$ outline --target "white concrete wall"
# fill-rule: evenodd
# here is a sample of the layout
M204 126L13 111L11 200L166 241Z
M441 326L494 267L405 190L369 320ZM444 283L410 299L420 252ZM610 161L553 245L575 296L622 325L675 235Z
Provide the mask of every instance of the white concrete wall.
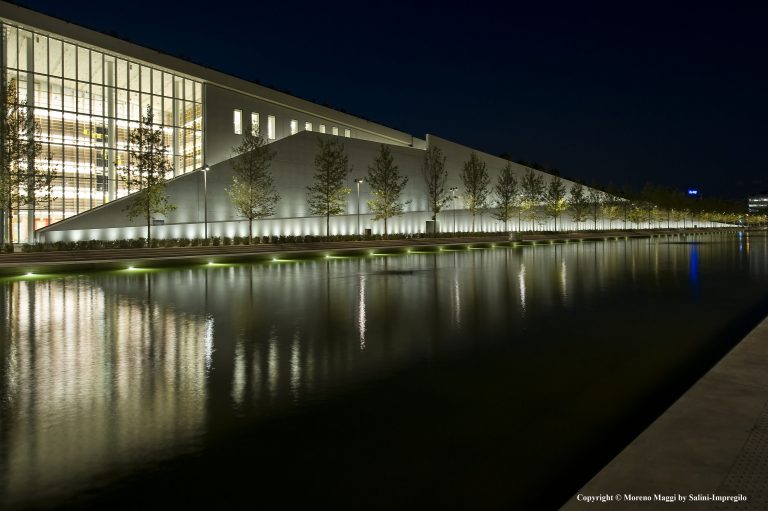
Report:
M337 137L307 132L301 132L270 144L276 153L271 169L281 198L275 218L254 222L254 236L325 235L325 218L310 216L306 199L307 188L312 182L319 138L332 139ZM146 237L146 227L140 219L129 221L124 210L131 197L126 197L55 224L38 231L38 241L73 241L93 239L122 239ZM167 184L170 201L178 207L165 218L165 226L152 226L152 236L156 238L200 238L204 236L205 191L203 173L198 171L177 177ZM389 220L389 233L423 233L431 214L428 210L425 186L421 172L425 151L409 147L390 146L395 162L409 180L402 198L406 205L404 214ZM248 222L238 218L225 189L232 183L231 159L212 165L207 177L208 200L208 236L247 236ZM441 148L447 158L448 177L446 190L455 185L459 190L454 209L451 203L437 216L441 232L467 231L471 229L472 219L461 197L464 192L460 177L461 166L468 159L472 149L429 135L426 142ZM356 186L354 178L366 178L368 167L379 152L381 144L364 140L337 138L343 142L353 171L348 175L347 185L352 191L348 198L345 214L331 217L330 234L356 234L358 227ZM371 197L367 182L360 186L360 232L369 227L375 235L383 233L383 221L373 221L366 203ZM503 225L487 211L476 217L475 231L504 231ZM475 151L487 165L492 184L494 184L506 160ZM541 213L541 222L532 223L522 220L520 230L554 230L554 221ZM592 229L591 221L575 226L567 213L558 220L558 230ZM623 221L610 224L602 219L596 228L603 229L624 227ZM525 173L525 167L512 163L520 177ZM508 224L509 230L518 230L516 218ZM565 181L568 190L573 183ZM672 221L670 228L679 226ZM545 180L552 178L545 173Z
M207 84L205 88L205 161L210 165L215 165L232 157L232 149L242 143L242 136L234 133L234 109L242 110L242 129L244 133L251 126L251 113L258 113L261 132L266 139L267 135L268 116L275 116L275 141L290 136L290 121L297 120L299 132L304 131L306 122L312 123L312 131L319 133L320 125L325 125L327 135L332 135L332 128L336 127L339 131L339 136L343 138L345 129L349 129L351 138L408 147L415 141L420 141L404 133L370 123L364 129L359 127L360 123L345 123L346 116L322 116L320 109L293 109L270 101Z

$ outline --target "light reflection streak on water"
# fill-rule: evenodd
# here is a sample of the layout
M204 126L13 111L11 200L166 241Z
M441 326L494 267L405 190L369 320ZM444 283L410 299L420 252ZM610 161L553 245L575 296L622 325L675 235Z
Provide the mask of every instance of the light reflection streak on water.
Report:
M358 302L357 306L358 312L357 325L358 323L359 346L360 350L365 350L366 346L366 275L362 273L359 277L359 283Z
M526 269L525 264L521 264L520 271L518 277L520 297L522 311L524 314L526 307L526 286L525 279Z
M459 275L455 274L453 285L454 303L454 323L457 327L461 325L461 300Z
M567 271L565 259L564 257L561 262L560 273L560 279L562 296L565 300L568 296L567 289Z

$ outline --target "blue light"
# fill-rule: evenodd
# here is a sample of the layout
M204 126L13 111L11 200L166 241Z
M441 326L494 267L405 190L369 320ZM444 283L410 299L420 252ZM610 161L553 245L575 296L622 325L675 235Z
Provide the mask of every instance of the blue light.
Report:
M688 189L687 193L688 193L689 196L698 196L699 192L697 189Z

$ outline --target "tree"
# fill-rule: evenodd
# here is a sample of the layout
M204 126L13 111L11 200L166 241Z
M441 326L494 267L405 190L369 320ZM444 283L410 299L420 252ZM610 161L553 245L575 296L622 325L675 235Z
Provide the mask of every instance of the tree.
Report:
M404 205L401 201L401 196L408 180L407 176L402 175L392 156L391 151L387 145L382 144L379 154L369 166L367 179L373 198L367 202L369 208L374 214L373 220L384 220L384 236L388 235L387 219L403 214Z
M545 209L548 215L554 217L554 230L557 231L557 219L569 207L566 198L565 186L563 183L561 178L557 176L553 176L550 180L544 195Z
M153 125L154 116L152 108L148 106L139 126L131 130L129 134L129 163L125 170L129 187L134 186L139 190L132 194L131 199L125 210L130 221L137 217L146 220L147 232L147 241L151 241L151 226L153 215L158 214L165 215L177 208L170 202L166 190L166 175L174 169L168 157L162 129L155 129Z
M590 205L582 184L578 183L571 187L568 202L570 209L571 209L573 221L577 224L577 229L580 222L584 222L587 218L587 213Z
M52 182L55 177L55 172L38 167L37 162L42 157L42 145L34 138L40 131L39 125L35 120L33 110L25 100L20 100L16 80L11 78L5 87L0 87L0 216L0 237L3 242L13 243L13 212L24 206L29 206L29 215L33 213L36 204L42 200L41 195L45 196L47 201L51 201Z
M635 224L636 228L640 229L640 224L649 219L648 214L646 208L646 204L642 201L629 201L627 209L627 219Z
M270 166L275 154L261 135L258 126L244 132L241 144L233 148L233 152L236 156L233 160L232 165L234 173L232 185L226 190L237 212L249 221L249 242L253 241L253 219L263 219L274 215L280 196L275 188Z
M511 164L507 163L501 171L494 189L497 198L495 203L497 209L493 216L500 221L504 221L505 230L508 230L507 225L516 210L519 211L520 201L520 196L518 192L518 183Z
M525 213L527 219L533 223L538 217L537 206L541 202L544 191L543 177L529 168L521 181L521 193L522 197L521 206L521 211Z
M307 187L307 197L310 213L314 215L322 215L326 217L326 237L330 234L330 215L338 215L344 212L347 201L347 197L352 190L344 184L352 170L342 143L335 139L327 141L318 138L319 151L314 160L315 170L313 184Z
M446 159L438 146L431 146L426 150L424 162L421 170L425 182L427 193L428 205L432 214L432 220L436 221L437 215L448 202L451 199L446 195L445 186L447 178L447 172L445 168L445 163Z
M609 221L609 229L612 229L612 222L620 220L624 217L623 216L622 210L619 205L616 201L612 201L608 202L605 202L602 209L605 216Z
M461 174L461 179L465 189L465 202L472 215L472 231L475 232L475 218L478 212L487 206L489 179L485 162L480 160L476 153L472 152L468 161L464 163Z
M592 220L594 230L597 230L597 222L600 216L602 207L606 200L606 194L600 190L593 187L590 187L586 195L586 199L589 211L589 216Z

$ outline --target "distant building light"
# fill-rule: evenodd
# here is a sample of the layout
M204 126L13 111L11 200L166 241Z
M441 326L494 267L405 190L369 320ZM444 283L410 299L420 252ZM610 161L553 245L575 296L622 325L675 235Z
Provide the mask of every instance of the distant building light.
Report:
M687 193L688 193L689 196L698 196L699 192L697 189L688 189Z

